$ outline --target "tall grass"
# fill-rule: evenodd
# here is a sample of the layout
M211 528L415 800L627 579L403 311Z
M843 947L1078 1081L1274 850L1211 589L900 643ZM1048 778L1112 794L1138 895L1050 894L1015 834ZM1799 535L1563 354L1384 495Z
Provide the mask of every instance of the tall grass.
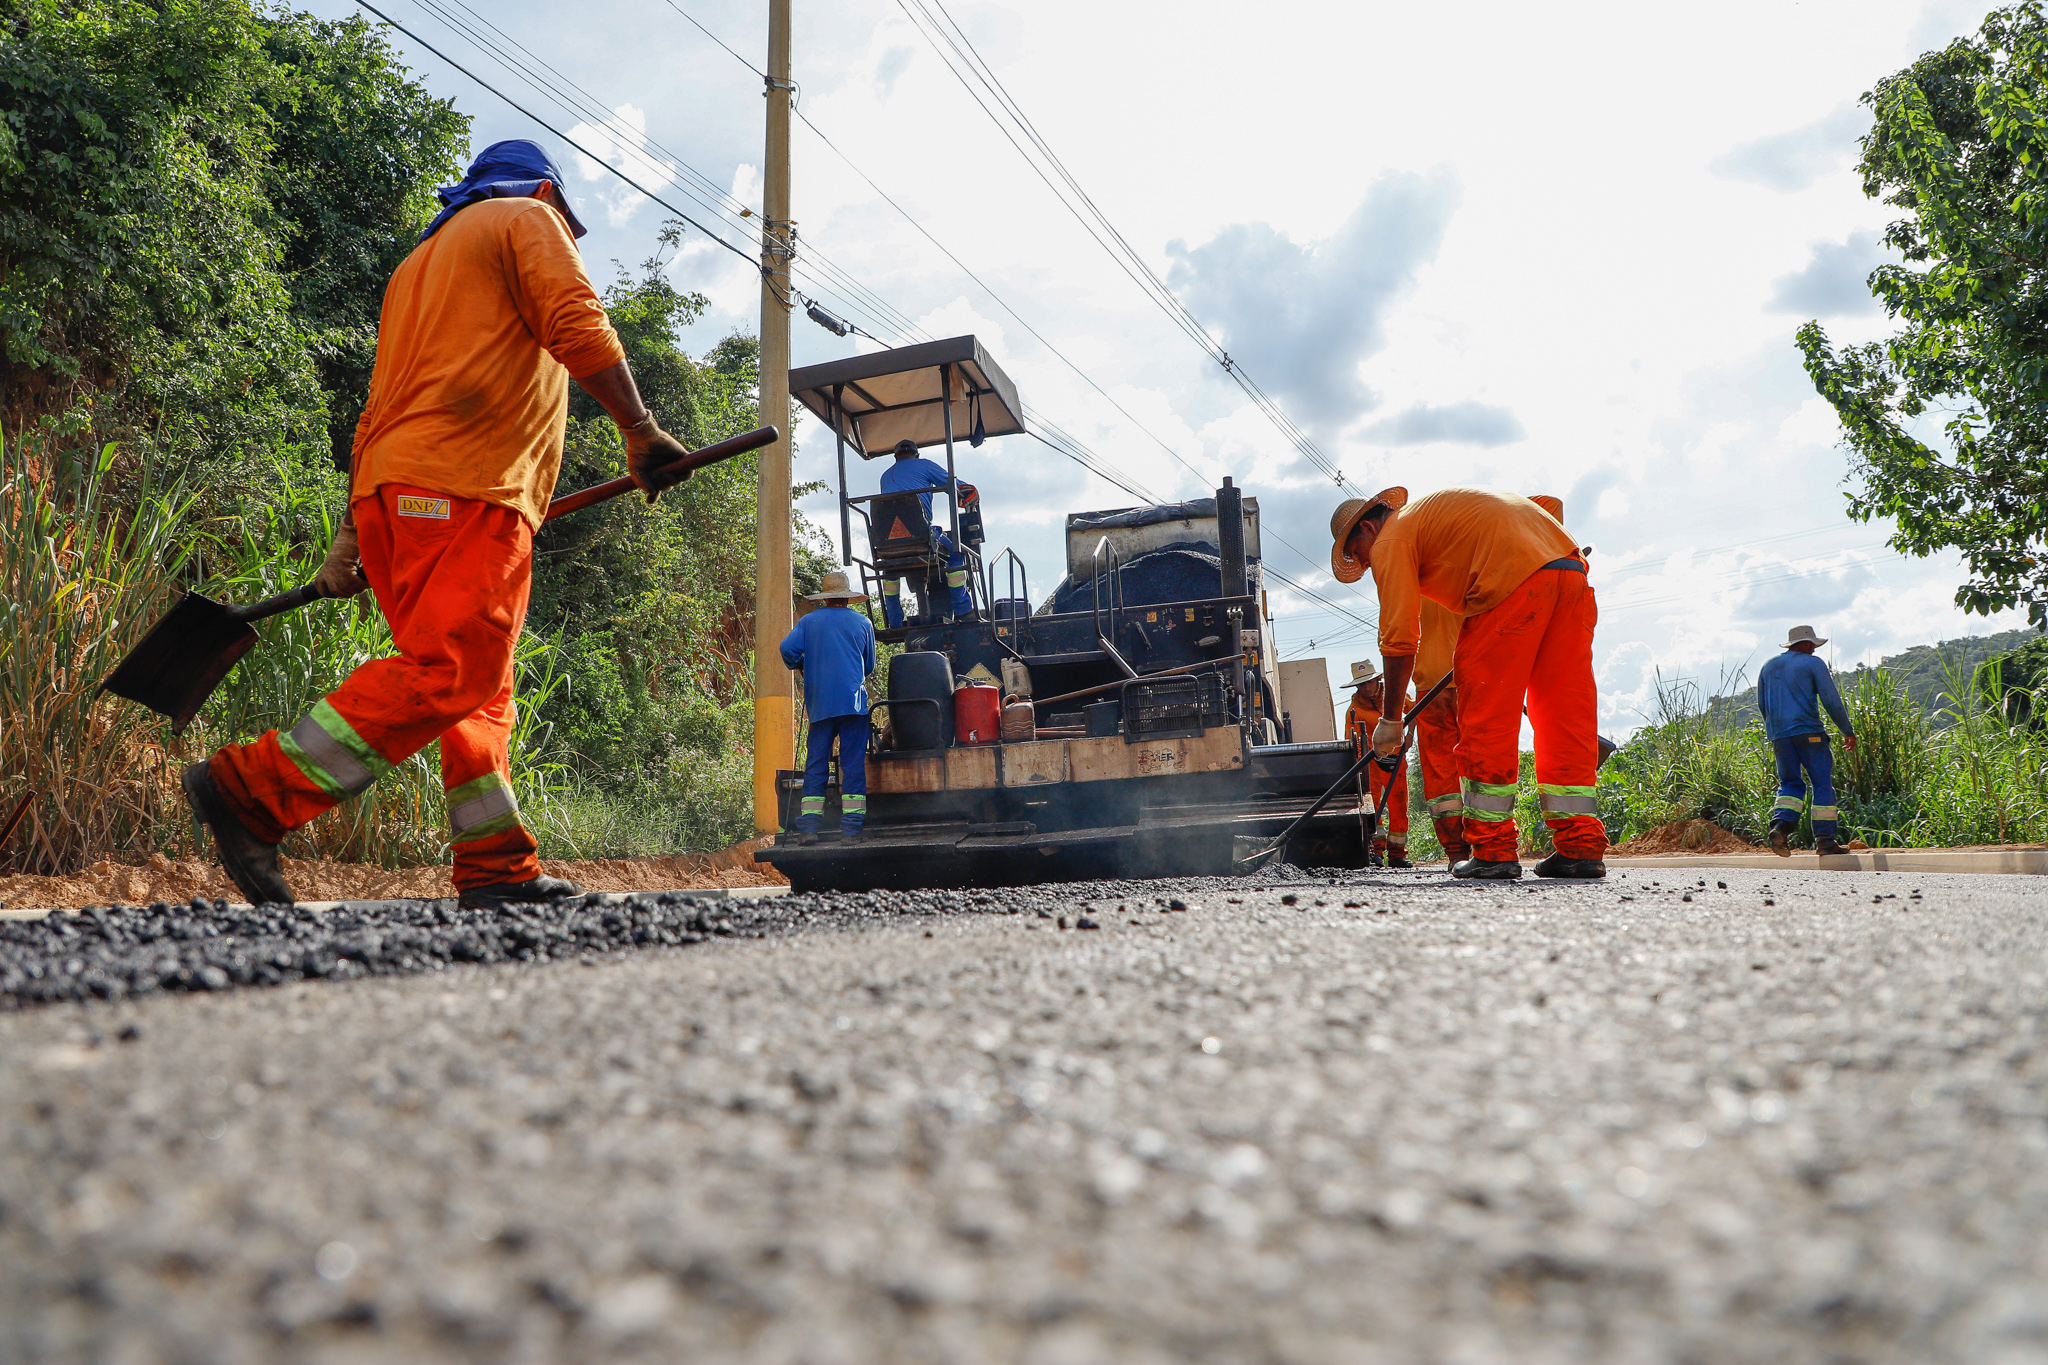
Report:
M1666 823L1684 819L1705 819L1751 839L1763 836L1775 790L1775 768L1760 726L1735 727L1714 714L1696 681L1666 679L1660 672L1655 679L1655 709L1649 721L1609 762L1602 774L1603 814L1617 843ZM1722 678L1722 694L1741 691L1743 680L1740 672Z
M186 752L156 725L142 725L94 700L99 685L140 631L169 603L188 551L178 532L190 499L148 461L122 463L115 447L62 450L41 441L9 447L0 440L0 798L9 810L24 788L38 792L23 826L0 854L16 869L45 873L68 871L97 857L144 857L183 827L182 803L171 777Z
M2048 741L2048 735L2027 724L2008 722L2001 707L1998 669L1995 663L1978 670L1944 663L1944 702L1936 718L1941 727L1929 748L1928 769L1922 782L1914 843L1936 845L2048 841Z

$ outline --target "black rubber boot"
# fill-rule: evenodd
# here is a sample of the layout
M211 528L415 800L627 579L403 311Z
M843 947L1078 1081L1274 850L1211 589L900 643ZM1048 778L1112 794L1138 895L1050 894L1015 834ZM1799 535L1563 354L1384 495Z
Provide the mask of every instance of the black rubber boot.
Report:
M1574 858L1558 852L1554 852L1539 863L1533 870L1536 876L1544 878L1587 879L1603 879L1607 871L1603 860Z
M1403 854L1390 854L1387 860L1387 867L1398 869L1411 869L1415 865Z
M808 846L816 844L818 837L815 831L799 831L785 832L778 841L779 845Z
M495 910L514 905L547 904L582 895L581 886L565 879L540 876L523 882L488 884L461 890L458 900L460 908Z
M1778 856L1789 858L1791 852L1789 842L1790 828L1779 824L1774 824L1769 828L1768 839L1769 846Z
M1519 880L1523 874L1520 860L1488 860L1474 857L1454 864L1451 869L1451 876L1458 879L1491 880Z
M1837 841L1829 840L1817 841L1816 852L1823 856L1843 855L1851 851Z
M185 768L180 781L193 812L211 831L218 861L242 894L254 905L273 904L292 905L296 897L282 873L277 851L279 846L256 838L229 809L211 778L207 763L202 761Z
M1378 850L1368 850L1365 855L1365 867L1378 868L1384 866L1384 861Z

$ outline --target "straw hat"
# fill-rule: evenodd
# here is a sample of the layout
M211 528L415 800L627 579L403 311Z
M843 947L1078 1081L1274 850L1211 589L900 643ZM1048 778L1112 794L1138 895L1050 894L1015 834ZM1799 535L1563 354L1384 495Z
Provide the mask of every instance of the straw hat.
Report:
M1381 674L1377 666L1370 661L1358 661L1350 664L1351 676L1349 681L1341 686L1355 689L1380 679Z
M1562 524L1563 506L1561 499L1548 495L1531 495L1530 500L1538 505L1554 519Z
M1819 637L1811 625L1798 625L1789 630L1785 649L1799 643L1810 643L1818 647L1827 643L1826 638Z
M820 592L806 595L806 600L822 602L866 600L867 594L851 587L848 573L843 569L833 569L826 572L822 577Z
M1383 505L1398 513L1406 504L1409 495L1404 487L1394 486L1383 490L1368 499L1349 499L1343 502L1332 517L1331 530L1333 540L1331 563L1333 575L1340 583L1356 583L1365 573L1366 562L1349 556L1346 546L1352 532L1367 513L1375 507Z

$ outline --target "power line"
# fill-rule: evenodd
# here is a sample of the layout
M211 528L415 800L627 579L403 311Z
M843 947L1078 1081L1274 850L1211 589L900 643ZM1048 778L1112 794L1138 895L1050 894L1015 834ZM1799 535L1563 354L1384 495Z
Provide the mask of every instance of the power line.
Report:
M1211 335L1114 226L1056 154L945 9L942 0L897 0L899 6L970 96L1083 228L1153 303L1231 377L1296 450L1340 486L1354 488L1331 459ZM949 49L1013 120L1044 161L1045 168L1021 144L945 53ZM1071 190L1071 198L1054 184L1046 166ZM933 9L945 20L943 26L932 14Z
M593 95L460 0L418 0L423 8L569 115L600 127L616 115ZM363 7L648 198L743 259L758 273L758 261L641 183L488 82L373 5L359 1ZM637 158L653 171L672 178L680 170L687 178L676 186L711 212L722 214L758 239L759 225L750 208L722 189L717 182L654 138L643 134L646 145L669 159L667 165L623 137L613 143L627 159ZM900 331L909 324L883 301L820 253L792 263L792 295L806 306L816 301L793 283L797 278L826 293L842 295L852 303L834 302L840 314L866 312L888 329ZM841 317L850 330L886 346L873 332ZM522 58L514 61L508 54L508 47Z
M1169 456L1205 483L1213 484L1215 477L1196 466L1119 402L1096 379L1063 352L877 182L800 109L794 109L797 119L878 197L890 207L1052 355L1099 394L1111 407ZM1085 459L1047 440L1047 444L1126 492L1154 503L1162 500L1155 494L1141 493L1090 450ZM678 14L750 70L759 71L673 0L664 0ZM918 339L930 339L908 319L896 313L898 333ZM1277 532L1269 532L1275 540L1315 568L1317 561ZM1067 433L1059 433L1064 442L1085 452L1087 448ZM1032 421L1044 423L1043 413L1034 413ZM1300 593L1308 590L1286 579Z
M461 1L449 0L475 22L465 21L436 0L420 0L421 6L568 113L600 125L614 116L599 100ZM757 260L546 120L366 0L357 4L658 205L764 274ZM1053 345L859 168L813 123L798 110L799 119L876 192L1020 324L1111 403L1116 410L1198 478L1209 477L1150 430ZM664 166L640 148L619 140L617 146L667 176L684 169L704 190L686 184L680 187L712 211L747 218L751 212L682 158L648 136L647 143L674 163ZM1053 432L1052 438L1033 433L1034 438L1130 495L1155 504L1161 499L1130 482L1086 445L1038 413L1031 420ZM913 321L822 256L813 256L827 277L892 330L915 339L930 339ZM1357 617L1267 564L1266 570L1288 587L1364 624ZM523 55L532 68L554 78L554 84L535 78L525 66L510 61L495 41L480 30L488 30ZM673 9L750 70L759 70L670 0ZM1312 565L1307 554L1275 532L1274 538ZM886 347L879 336L839 318L853 330ZM806 304L815 302L793 286L791 292Z
M408 28L392 19L367 0L355 0L359 5L480 86L573 148L609 170L650 200L659 204L711 240L749 263L750 267L758 269L758 262L750 255L661 197L648 190L622 171L599 158L573 139L432 45Z

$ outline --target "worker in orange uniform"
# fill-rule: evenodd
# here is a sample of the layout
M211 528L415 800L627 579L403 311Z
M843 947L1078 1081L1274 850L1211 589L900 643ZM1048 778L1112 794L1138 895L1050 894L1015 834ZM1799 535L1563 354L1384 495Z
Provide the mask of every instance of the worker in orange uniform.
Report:
M443 208L389 282L383 299L374 371L353 447L351 505L317 581L328 597L373 590L399 653L364 664L290 729L224 748L182 775L194 812L210 827L221 864L252 903L292 903L276 850L287 832L368 788L394 767L438 738L459 902L468 909L550 901L581 893L575 883L543 876L509 780L508 740L514 724L513 657L529 598L534 539L559 472L572 375L622 430L629 472L649 499L681 477L663 469L688 453L648 412L574 243L585 231L564 194L564 178L540 147L519 139L493 144L474 160L461 184L438 191Z
M1375 833L1373 846L1366 850L1367 866L1412 867L1407 857L1407 835L1409 828L1407 772L1404 764L1400 772L1391 774L1377 764L1366 765L1363 797L1376 805L1391 781L1394 790L1386 799L1386 821ZM1369 660L1351 664L1351 679L1346 685L1354 692L1346 716L1346 735L1358 755L1363 755L1383 711L1383 676Z
M1522 495L1484 488L1449 488L1409 502L1405 488L1392 487L1368 499L1348 499L1332 517L1332 570L1341 582L1356 582L1370 565L1378 592L1388 705L1371 738L1375 752L1391 756L1403 742L1400 708L1415 667L1422 601L1431 599L1462 618L1454 659L1459 689L1457 757L1464 800L1464 834L1472 854L1451 869L1460 878L1517 879L1521 874L1513 812L1519 772L1518 738L1524 706L1534 729L1539 800L1557 850L1535 869L1541 877L1603 878L1606 833L1598 818L1595 788L1598 748L1591 648L1597 612L1583 557L1570 534L1549 513Z

